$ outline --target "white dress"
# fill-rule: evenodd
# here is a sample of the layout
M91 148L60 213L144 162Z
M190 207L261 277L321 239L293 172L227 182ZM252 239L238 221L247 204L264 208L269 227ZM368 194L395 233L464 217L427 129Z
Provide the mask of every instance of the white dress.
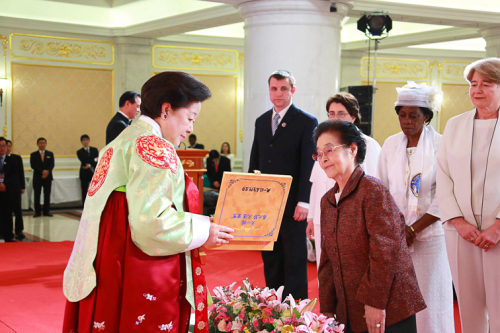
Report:
M335 180L328 178L326 174L321 168L318 162L316 160L311 173L310 180L312 183L310 195L308 215L308 219L313 219L314 227L314 235L317 267L319 270L319 265L321 253L320 205L321 199L327 191L331 189L336 184ZM361 166L366 173L371 176L376 176L377 170L378 159L381 148L377 141L370 137L363 134L361 135L365 140L367 147L365 159Z

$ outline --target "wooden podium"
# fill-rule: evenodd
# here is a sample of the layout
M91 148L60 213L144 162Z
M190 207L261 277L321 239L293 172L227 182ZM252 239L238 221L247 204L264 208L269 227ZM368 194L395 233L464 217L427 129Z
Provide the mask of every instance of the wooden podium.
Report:
M204 213L203 212L203 174L207 171L204 167L203 160L209 152L208 150L193 149L189 149L183 150L179 149L176 151L180 159L184 169L188 175L198 188L199 192L199 200L200 214Z

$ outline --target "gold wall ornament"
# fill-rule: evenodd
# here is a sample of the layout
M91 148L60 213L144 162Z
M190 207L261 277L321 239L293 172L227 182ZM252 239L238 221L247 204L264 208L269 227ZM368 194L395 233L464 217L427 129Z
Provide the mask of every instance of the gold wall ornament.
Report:
M80 39L22 34L12 33L10 36L10 51L13 58L54 61L70 62L90 64L111 65L114 63L114 44L110 42L102 41Z
M3 49L4 55L4 57L6 57L7 47L7 39L4 35L0 35L0 39L2 42Z
M454 61L443 61L442 65L443 69L442 72L442 76L443 80L460 81L466 81L463 75L466 66L470 64L470 62Z
M184 47L178 47L159 45L153 45L153 67L157 68L209 70L214 71L236 71L238 68L238 52L235 50L219 49Z
M191 160L183 160L181 161L183 166L186 165L188 166L186 167L192 167L196 164Z
M385 58L377 58L377 65L376 72L377 78L408 79L416 79L418 80L427 79L429 74L429 64L427 60L421 59L407 59ZM365 78L373 75L374 57L363 57L361 60L361 76Z

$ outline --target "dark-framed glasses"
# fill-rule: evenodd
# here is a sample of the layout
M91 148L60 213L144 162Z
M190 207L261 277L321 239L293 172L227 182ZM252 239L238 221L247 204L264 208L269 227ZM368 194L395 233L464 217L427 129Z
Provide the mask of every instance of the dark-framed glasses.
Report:
M324 154L327 157L331 156L334 152L336 148L344 146L347 146L344 144L341 145L333 146L329 146L324 149L323 150L323 151L318 150L318 151L312 154L313 161L314 160L319 162L322 158Z

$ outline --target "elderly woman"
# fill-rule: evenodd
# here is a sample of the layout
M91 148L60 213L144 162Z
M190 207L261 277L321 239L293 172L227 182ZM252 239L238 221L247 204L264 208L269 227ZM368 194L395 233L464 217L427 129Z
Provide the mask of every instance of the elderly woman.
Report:
M441 218L444 223L447 251L456 292L458 298L463 333L488 333L488 322L491 333L500 333L500 246L497 244L500 238L500 129L498 123L498 114L500 106L500 58L487 58L475 62L466 67L464 75L470 84L469 94L475 109L450 119L447 123L437 157L437 194Z
M388 138L383 145L379 160L378 177L388 188L405 219L406 241L409 246L420 289L428 308L418 313L416 317L418 331L424 333L455 333L454 326L452 281L447 255L443 229L440 221L436 195L436 156L441 137L429 124L433 116L433 109L438 109L442 94L439 89L409 81L403 88L397 88L398 98L395 107L402 131Z
M186 332L191 309L195 307L197 332L208 332L205 278L200 264L198 248L204 244L213 245L225 243L231 238L232 229L216 225L198 213L198 190L185 174L174 148L193 130L193 123L200 112L201 102L210 97L210 91L205 85L189 74L177 72L164 72L149 79L142 88L142 116L101 151L99 163L90 186L73 251L64 274L63 291L68 300L63 325L63 332L126 332L139 331L143 332L164 331Z
M320 167L319 162L315 162L311 173L310 180L312 184L310 195L306 234L308 238L315 241L316 261L318 270L321 254L320 205L321 199L325 193L335 185L335 180L328 178L326 174ZM349 93L338 93L327 100L326 107L327 115L329 120L333 120L338 119L350 122L358 126L361 124L359 109L359 104L355 97ZM361 134L366 143L366 153L365 160L360 166L368 175L375 176L377 171L377 164L381 148L378 142L361 132Z
M366 145L361 133L352 123L344 121L326 121L317 126L314 136L318 151L313 155L328 176L336 181L335 186L325 194L321 202L321 221L322 251L319 272L319 295L321 312L329 316L336 314L339 321L346 324L346 333L355 332L386 333L416 333L415 314L426 307L419 289L409 251L406 243L404 219L387 188L376 178L366 175L360 166L363 162L366 154Z

